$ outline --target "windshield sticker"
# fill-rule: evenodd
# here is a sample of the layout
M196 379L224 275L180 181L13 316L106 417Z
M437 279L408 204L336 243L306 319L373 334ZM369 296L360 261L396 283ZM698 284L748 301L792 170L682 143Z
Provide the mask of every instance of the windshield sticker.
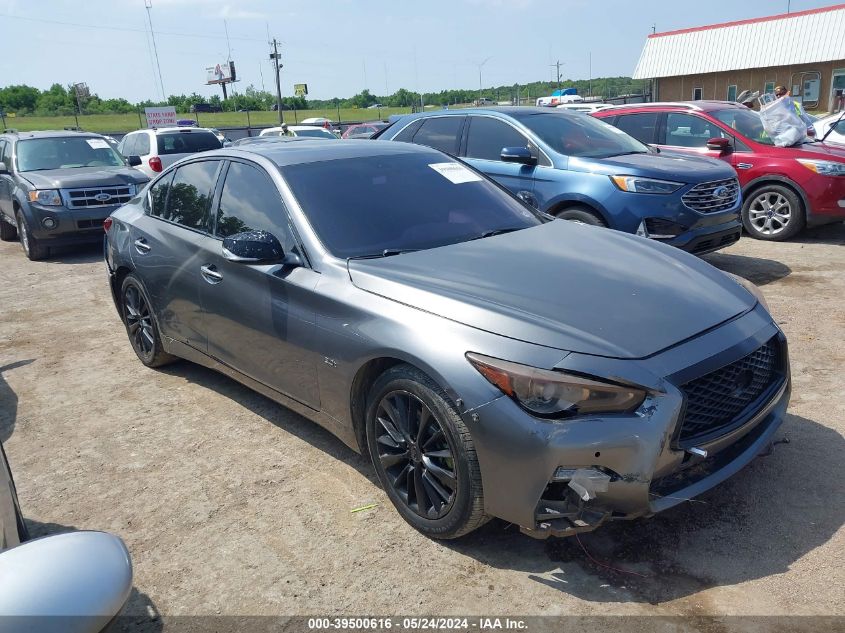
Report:
M101 139L86 139L87 144L93 149L109 149L109 144L105 140Z
M435 163L428 166L437 172L454 184L460 184L470 182L480 182L482 178L462 165L455 163Z

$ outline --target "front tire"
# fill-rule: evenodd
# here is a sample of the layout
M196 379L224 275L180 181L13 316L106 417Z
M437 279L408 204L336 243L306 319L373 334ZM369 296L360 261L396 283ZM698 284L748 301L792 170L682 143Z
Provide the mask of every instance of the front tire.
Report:
M581 207L567 207L553 213L557 218L575 222L575 223L601 227L607 227L607 224L602 217L595 212Z
M37 261L45 259L49 256L49 248L40 244L33 238L22 212L18 210L16 215L17 223L17 233L22 248L26 256L32 261Z
M139 359L146 367L155 368L172 362L177 359L164 351L158 328L149 299L140 281L134 275L130 274L125 277L121 286L121 313L131 345Z
M366 416L367 444L377 475L389 498L404 519L421 533L431 538L452 539L465 535L483 525L489 518L484 512L483 491L480 470L472 439L460 416L444 391L426 375L417 369L405 364L391 367L375 383L370 391Z
M742 222L747 233L753 238L768 241L785 241L797 235L804 227L806 223L806 212L802 201L795 191L785 186L773 184L767 184L753 191L744 201L742 211Z

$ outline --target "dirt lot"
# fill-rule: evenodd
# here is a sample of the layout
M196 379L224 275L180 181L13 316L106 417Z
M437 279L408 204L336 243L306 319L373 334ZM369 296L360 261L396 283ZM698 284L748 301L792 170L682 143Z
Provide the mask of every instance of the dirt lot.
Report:
M39 264L26 261L17 244L0 243L0 432L15 473L24 512L36 536L77 527L114 531L126 541L135 563L135 589L128 611L141 615L218 614L845 614L842 588L845 584L845 439L845 224L813 230L785 245L747 240L707 260L760 285L790 342L794 388L790 414L778 437L790 439L728 482L698 500L646 521L614 524L578 539L534 541L498 520L456 543L427 541L403 523L378 486L368 463L320 428L222 376L185 362L157 371L145 369L134 357L112 304L99 248L65 252ZM355 514L349 510L372 502L377 508Z

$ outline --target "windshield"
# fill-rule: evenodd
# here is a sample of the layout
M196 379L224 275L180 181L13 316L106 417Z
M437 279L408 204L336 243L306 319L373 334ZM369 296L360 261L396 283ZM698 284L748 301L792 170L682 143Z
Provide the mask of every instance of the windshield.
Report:
M444 155L415 152L324 161L284 166L281 170L318 236L331 253L342 258L377 256L412 250L428 249L478 238L497 231L522 229L541 224L542 220L524 205L472 170Z
M709 113L715 118L732 129L737 131L741 135L751 140L762 144L773 145L773 141L765 132L760 115L755 111L749 109L731 108L732 109L717 110Z
M649 153L649 148L644 144L611 125L587 115L576 113L569 114L561 113L546 113L523 117L518 119L554 150L564 155L589 158L603 158L634 153Z
M105 139L97 137L75 137L66 137L43 138L22 140L17 144L17 163L19 172L88 167L125 166L124 160Z
M332 133L323 129L315 128L316 129L296 130L295 133L296 135L302 137L308 137L327 138L336 139L337 137Z

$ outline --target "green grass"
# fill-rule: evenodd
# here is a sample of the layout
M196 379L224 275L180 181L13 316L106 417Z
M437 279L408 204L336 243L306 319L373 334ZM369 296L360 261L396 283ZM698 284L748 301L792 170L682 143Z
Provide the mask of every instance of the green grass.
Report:
M179 114L179 118L197 118L200 125L206 127L244 127L248 125L261 127L278 124L278 112L252 112L248 113L230 112L216 113ZM113 132L118 133L131 131L146 126L145 117L134 114L123 114L82 115L78 117L79 126L86 131L105 133ZM59 129L77 124L74 116L56 116L50 117L32 116L6 117L6 127L24 131ZM340 121L369 121L386 118L392 114L408 114L411 108L384 108L379 111L374 109L339 109ZM338 110L329 108L320 110L284 111L284 121L289 124L311 117L326 117L338 122Z

